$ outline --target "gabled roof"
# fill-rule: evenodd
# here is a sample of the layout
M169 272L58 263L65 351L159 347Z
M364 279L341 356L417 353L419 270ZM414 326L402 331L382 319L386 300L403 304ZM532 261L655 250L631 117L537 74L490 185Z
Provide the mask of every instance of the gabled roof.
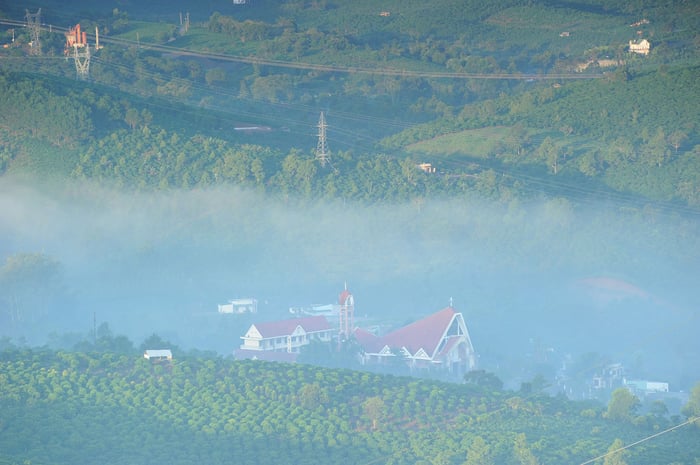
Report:
M415 354L422 348L430 357L434 356L439 344L457 312L452 307L448 307L427 317L385 335L382 339L383 344L396 348L405 347L411 354Z
M378 353L383 348L385 344L383 343L381 338L370 332L361 328L356 328L353 334L359 345L367 352L374 353Z
M332 329L325 317L321 316L309 316L309 317L289 319L287 320L258 323L253 325L263 338L270 338L291 335L297 327L300 327L307 333L322 331Z

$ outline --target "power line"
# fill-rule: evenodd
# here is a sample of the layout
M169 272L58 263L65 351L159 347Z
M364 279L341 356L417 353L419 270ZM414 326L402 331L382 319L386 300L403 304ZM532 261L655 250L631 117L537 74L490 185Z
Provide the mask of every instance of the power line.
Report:
M586 465L591 463L622 451L670 432L693 423L700 420L700 417L692 417L684 422L651 435L632 443L601 455L581 463L580 465Z
M143 48L185 56L276 66L337 72L363 72L375 74L426 78L445 77L460 79L488 79L492 78L515 79L578 79L603 77L599 75L561 74L537 75L503 74L504 73L486 74L415 72L384 68L371 69L309 64L276 60L265 60L254 57L246 57L210 52L200 52L169 46L153 44L145 44ZM498 170L497 174L524 183L518 188L535 193L545 194L554 191L562 192L580 203L589 203L596 199L611 201L621 205L627 205L635 208L648 205L681 214L700 215L696 209L669 202L646 201L618 192L611 191L607 192L578 185L574 186L557 180L538 178L513 171ZM300 111L314 112L316 108L302 104L279 104L241 96L225 88L201 85L192 80L177 78L177 82L182 82L191 88L205 92L212 92L252 103L276 106L286 109L293 107ZM388 119L348 113L338 111L334 115L335 120L364 121L368 124L390 126L404 129L413 125ZM363 140L367 145L363 144L366 150L371 150L378 139L352 131L343 130L342 125L337 124L333 132L350 137L354 145ZM160 74L139 70L122 64L114 63L93 57L93 61L150 77L154 79L161 78ZM280 116L283 112L274 113L274 119L282 123L300 125L311 129L312 124L301 122L297 119L286 119ZM103 42L135 47L139 42L118 38L103 38ZM269 118L271 113L237 110L235 114L257 118ZM0 24L13 25L26 25L22 21L2 20ZM475 162L451 162L446 163L467 165ZM67 28L52 26L57 31L68 31ZM229 109L213 107L219 111L231 113ZM309 132L308 137L314 137Z
M564 80L597 79L605 77L601 74L565 73L533 74L529 73L477 73L426 71L418 71L385 67L373 68L312 63L283 60L268 59L252 56L235 55L223 53L198 51L171 46L140 42L121 38L102 38L103 43L109 43L130 46L138 46L145 49L215 60L245 63L255 65L325 72L331 72L353 74L363 74L404 77L443 79L454 79L525 80ZM19 22L11 21L0 21L0 24L13 25L24 25ZM52 30L66 31L66 28L52 26Z

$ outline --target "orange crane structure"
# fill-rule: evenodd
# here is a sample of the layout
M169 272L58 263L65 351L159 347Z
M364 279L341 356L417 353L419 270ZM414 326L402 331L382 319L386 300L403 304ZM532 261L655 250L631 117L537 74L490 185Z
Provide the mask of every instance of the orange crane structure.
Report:
M74 59L76 70L76 75L78 79L83 80L89 79L89 67L91 54L86 32L82 31L79 23L66 33L65 55ZM96 41L95 50L99 50L99 39L98 30L96 27L95 34Z
M80 30L82 29L79 23L74 27L69 29L69 30L66 34L66 45L65 52L67 56L73 49L78 47L82 48L87 46L87 37L85 32Z

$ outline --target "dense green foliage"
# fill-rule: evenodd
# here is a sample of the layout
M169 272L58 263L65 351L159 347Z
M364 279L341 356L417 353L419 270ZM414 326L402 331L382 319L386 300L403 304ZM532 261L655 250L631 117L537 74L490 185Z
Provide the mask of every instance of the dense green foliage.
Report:
M696 208L700 203L700 168L697 160L698 130L697 35L691 21L697 11L686 1L657 5L652 2L469 2L386 2L380 9L372 2L260 2L239 8L229 5L194 21L189 29L153 23L157 9L144 6L101 11L97 6L82 22L85 29L100 25L106 46L93 56L90 87L61 85L51 79L35 82L17 74L4 74L2 82L2 125L7 141L2 147L0 169L11 169L34 138L72 152L62 157L63 172L123 185L157 188L203 186L225 182L255 187L275 194L377 201L471 194L509 200L536 190L550 196L563 196L557 184L577 184L584 189L639 195L641 204L651 201L673 202ZM2 65L4 70L23 69L47 75L72 77L71 62L20 60L23 32ZM334 166L323 169L313 161L316 109L331 108L329 136ZM431 76L432 72L464 73L479 76L563 73L563 79L530 82L514 79L448 79ZM648 57L631 56L623 46L637 35L652 38L652 52ZM48 56L61 54L62 33L47 31L42 51ZM438 168L439 176L426 176L411 167L426 160ZM231 130L243 121L270 129L259 133ZM580 64L592 64L585 72L604 79L574 81ZM473 130L489 130L491 144L475 144ZM432 141L449 133L451 150ZM611 68L595 66L599 59L614 62Z
M11 349L0 354L0 458L6 463L71 464L97 458L109 464L151 462L186 463L368 463L411 464L424 463L463 464L467 463L540 464L579 463L606 452L617 438L626 445L671 424L663 417L637 417L637 421L602 419L602 408L544 396L483 389L476 386L441 383L360 372L324 369L301 365L281 365L248 361L238 362L217 358L179 358L170 363L152 363L136 355L38 351ZM629 459L637 464L680 463L691 465L699 453L698 429L686 428L628 449Z

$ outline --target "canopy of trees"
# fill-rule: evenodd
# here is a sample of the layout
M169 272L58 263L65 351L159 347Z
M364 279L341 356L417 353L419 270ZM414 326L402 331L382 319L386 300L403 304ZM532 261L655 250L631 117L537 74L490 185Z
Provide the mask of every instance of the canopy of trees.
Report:
M59 352L10 348L0 353L0 458L11 463L75 464L98 457L106 463L135 463L143 460L174 463L230 463L231 459L269 463L367 463L373 461L400 464L433 463L438 456L443 464L467 463L532 464L579 463L606 452L615 438L626 444L655 432L653 423L633 424L603 419L600 407L590 416L590 405L535 394L521 399L508 392L471 385L450 384L352 371L212 358L175 357L173 363L153 363L137 355L122 355L117 352ZM699 453L698 429L683 429L626 450L628 463L657 464L661 460L690 464ZM110 339L104 328L100 338Z

